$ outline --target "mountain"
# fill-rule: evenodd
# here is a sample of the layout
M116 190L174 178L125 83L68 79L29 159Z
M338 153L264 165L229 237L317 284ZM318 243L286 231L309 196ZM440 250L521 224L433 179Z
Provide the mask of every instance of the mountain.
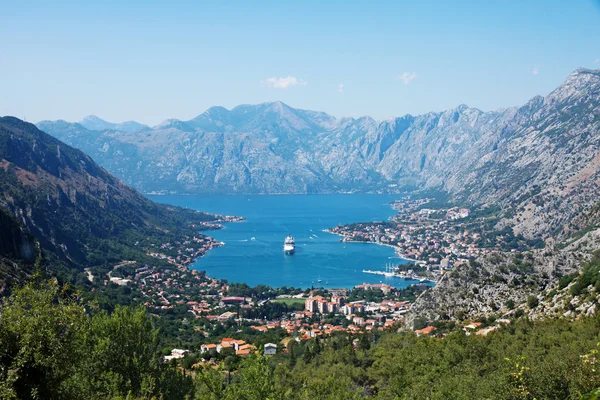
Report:
M149 242L166 243L187 235L194 235L204 222L215 220L216 216L181 208L157 204L151 201L107 172L84 153L39 130L33 125L12 117L2 117L0 123L0 255L6 259L33 263L39 255L36 250L39 243L45 259L71 269L81 270L85 267L106 267L121 260L145 259L147 250L144 246Z
M7 288L11 287L14 282L18 282L22 280L34 271L35 263L41 261L40 249L38 243L33 236L26 231L16 220L9 215L4 210L0 210L0 294L3 294Z
M114 130L126 132L135 132L143 130L148 128L148 126L134 121L128 121L120 123L112 123L104 120L94 115L89 115L82 119L79 123L80 125L89 130L95 131Z
M516 230L528 237L567 234L596 222L598 213L587 214L595 206L600 152L599 138L600 71L578 69L558 88L545 97L536 96L523 106L486 112L463 105L450 110L415 116L410 115L379 122L369 117L337 119L324 113L294 109L280 102L238 106L230 110L215 106L190 121L169 120L162 124L139 132L91 131L80 124L69 124L62 121L39 123L40 128L89 154L99 163L130 185L143 192L206 193L317 193L421 188L442 190L451 194L454 201L478 206L495 205L503 210L503 225L514 225Z

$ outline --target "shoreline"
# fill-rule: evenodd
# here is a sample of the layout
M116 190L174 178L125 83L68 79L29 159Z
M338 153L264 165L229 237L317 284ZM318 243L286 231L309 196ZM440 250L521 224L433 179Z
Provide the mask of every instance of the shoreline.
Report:
M220 230L227 228L224 224L229 223L234 223L245 222L245 217L214 214L213 215L220 218L210 221L202 222L205 229L195 231L199 234L207 238L213 246L202 254L196 254L176 265L179 268L186 268L191 271L194 271L191 267L194 263L206 255L212 250L226 245L225 241L220 241L205 233L206 232ZM178 250L185 249L185 246L180 246ZM194 229L198 229L198 227L194 227ZM220 280L220 278L214 278Z
M415 263L417 264L423 262L405 256L400 252L400 248L391 244L368 241L348 240L347 237L339 233L335 233L331 231L332 227L319 230L322 232L338 236L341 238L347 240L339 240L338 242L364 243L384 246L394 249L394 257L387 257L390 258L398 258L402 264ZM240 217L226 216L226 218L209 222L210 223L219 223L219 229L225 229L228 222L244 222L246 221L245 217ZM202 257L206 256L211 250L199 255L183 265L182 266L189 270L201 270L201 266L194 267ZM211 274L207 273L207 276L219 280L226 280L229 282L248 283L244 281L231 280L227 278L215 276ZM216 240L214 237L206 235L217 244L213 249L226 245L226 242L221 240ZM360 278L360 282L349 286L344 285L343 288L350 289L364 281ZM395 209L391 206L393 203L386 202L385 205L393 210ZM311 287L302 285L294 288L305 289ZM271 286L274 288L284 287L281 284L277 286ZM387 220L389 220L393 217L388 215ZM323 289L330 289L326 286L322 286ZM387 219L382 219L381 222L385 222Z
M340 240L340 242L349 243L358 243L371 244L388 247L393 248L397 257L406 261L417 263L423 262L424 261L412 259L405 256L400 253L400 249L396 246L389 244L382 243L370 241L365 241L353 240L349 239L347 240ZM323 232L324 232L341 237L346 239L349 237L339 233L332 232L328 229L324 229Z

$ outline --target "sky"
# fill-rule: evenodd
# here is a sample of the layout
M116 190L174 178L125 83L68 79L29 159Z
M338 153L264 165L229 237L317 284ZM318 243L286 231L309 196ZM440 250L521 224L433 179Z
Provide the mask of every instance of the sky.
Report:
M487 111L522 104L535 95L547 95L579 67L600 69L600 0L546 1L527 0L433 1L179 1L8 1L0 0L0 115L12 115L31 121L63 119L75 122L92 113L115 123L132 119L152 126L168 118L191 119L215 104L229 108L242 104L254 104L278 100L297 108L324 111L335 116L357 117L368 115L380 120L396 116L445 110L464 104Z

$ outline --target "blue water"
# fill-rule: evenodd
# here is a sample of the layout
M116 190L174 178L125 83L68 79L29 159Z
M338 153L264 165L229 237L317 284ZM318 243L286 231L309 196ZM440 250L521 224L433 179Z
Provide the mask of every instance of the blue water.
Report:
M333 194L329 195L276 195L254 196L201 195L189 196L148 196L155 201L214 213L244 216L245 222L226 224L225 229L206 232L217 240L225 242L225 246L213 250L193 264L192 269L203 270L213 277L226 279L230 282L244 282L252 286L263 284L275 287L288 286L307 288L313 285L332 288L351 287L364 282L373 283L383 282L399 287L405 287L416 282L363 273L363 269L385 269L386 263L402 263L406 261L396 257L393 249L389 247L363 243L342 243L339 236L326 233L322 230L346 223L370 221L384 221L395 213L389 204L399 196L358 194L347 195ZM294 235L296 242L296 254L286 256L282 250L284 238L289 234Z

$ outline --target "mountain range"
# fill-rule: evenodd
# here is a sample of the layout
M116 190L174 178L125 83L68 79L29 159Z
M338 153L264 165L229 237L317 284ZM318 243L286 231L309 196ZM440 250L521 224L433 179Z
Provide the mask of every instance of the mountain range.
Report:
M503 209L503 222L528 237L567 234L595 222L597 213L588 214L596 204L600 162L600 70L577 69L564 83L545 97L537 96L522 106L486 112L463 105L450 110L415 116L410 115L379 122L369 117L337 119L325 113L292 108L280 102L238 106L230 110L220 107L213 107L189 121L170 119L154 127L137 130L119 130L115 124L90 123L98 120L90 116L80 123L60 121L42 121L36 126L61 140L84 151L109 171L142 192L195 193L311 193L393 191L412 189L434 189L449 192L455 201L480 206L494 205Z

